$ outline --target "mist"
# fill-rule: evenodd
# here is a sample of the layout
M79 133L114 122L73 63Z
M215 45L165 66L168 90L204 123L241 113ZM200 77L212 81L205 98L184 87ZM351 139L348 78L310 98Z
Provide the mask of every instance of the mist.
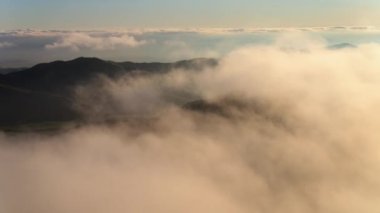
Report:
M16 134L0 133L0 211L13 213L70 212L222 212L258 212L269 213L292 212L296 213L315 212L348 213L380 211L380 153L378 128L380 124L380 117L377 112L380 105L380 44L359 44L356 48L328 49L325 40L300 34L284 35L270 45L257 45L236 49L220 59L218 66L199 70L177 70L151 75L128 75L115 79L100 77L92 82L78 87L76 93L75 108L86 116L88 122L84 125L53 134L44 134L33 132Z

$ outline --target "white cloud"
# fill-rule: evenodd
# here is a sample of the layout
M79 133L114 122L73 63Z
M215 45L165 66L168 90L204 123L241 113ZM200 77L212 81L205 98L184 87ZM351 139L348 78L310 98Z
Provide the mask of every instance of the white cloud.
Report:
M132 122L122 122L111 125L87 125L58 134L37 135L23 134L0 135L0 209L9 212L22 213L59 212L198 212L245 213L251 212L292 213L337 212L353 213L362 212L379 212L380 170L380 116L378 112L380 104L380 46L375 44L360 45L356 48L332 50L324 47L323 41L298 36L287 36L270 45L240 48L223 57L218 66L197 72L177 70L161 75L134 77L127 76L117 80L108 79L82 87L78 93L78 102L86 102L84 109L91 116L106 116L116 112L118 116L123 115ZM226 116L215 113L190 112L178 106L176 100L189 94L190 100L201 98L212 103L221 104L228 98L235 100L235 105L223 105L230 113Z
M88 48L92 49L99 50L113 49L120 46L127 47L136 47L142 45L146 43L146 41L140 40L136 40L136 38L132 36L126 34L120 35L112 35L100 36L92 35L88 33L79 32L77 33L68 33L62 36L58 41L51 44L47 44L45 49L49 49L68 48L72 50L77 51L83 48Z

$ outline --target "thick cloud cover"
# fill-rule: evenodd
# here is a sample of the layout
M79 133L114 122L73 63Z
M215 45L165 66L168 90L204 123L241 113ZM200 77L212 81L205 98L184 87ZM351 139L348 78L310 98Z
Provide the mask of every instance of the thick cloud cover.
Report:
M93 120L119 115L128 121L109 124L90 124L54 135L42 135L35 133L15 135L3 134L0 138L0 209L5 212L27 213L54 212L265 212L271 213L290 212L300 213L311 212L379 212L380 180L380 153L378 128L380 124L380 117L377 112L380 105L380 46L376 44L360 45L356 48L340 49L327 49L323 41L297 36L284 36L272 45L248 47L236 50L225 56L215 68L193 72L177 70L161 75L137 77L125 77L118 80L101 79L93 84L78 88L78 109L82 109ZM200 99L215 104L223 111L190 111L180 106L185 102Z

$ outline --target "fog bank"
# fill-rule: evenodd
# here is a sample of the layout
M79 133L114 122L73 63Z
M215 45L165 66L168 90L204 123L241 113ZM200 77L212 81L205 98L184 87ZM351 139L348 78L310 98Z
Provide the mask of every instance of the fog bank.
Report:
M380 124L380 117L377 112L380 105L380 46L376 44L363 44L355 48L329 49L323 40L297 35L281 37L275 44L241 48L230 53L221 59L218 66L200 71L174 70L168 73L149 76L126 76L116 80L100 78L96 82L78 87L76 107L88 116L89 124L75 129L53 135L34 133L11 135L4 133L0 134L0 211L16 213L71 212L257 212L271 213L290 212L298 213L313 212L349 213L379 211L380 191L380 153L378 128ZM188 108L183 106L195 100L213 106L206 110L201 107ZM116 120L111 124L90 122L111 119Z

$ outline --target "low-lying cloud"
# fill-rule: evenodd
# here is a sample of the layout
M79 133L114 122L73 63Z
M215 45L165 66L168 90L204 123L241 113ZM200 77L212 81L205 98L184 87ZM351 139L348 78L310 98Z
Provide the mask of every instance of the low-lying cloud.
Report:
M0 136L0 210L17 213L64 212L264 212L272 213L289 212L301 213L310 212L379 212L380 180L379 135L380 118L377 113L380 102L379 88L380 46L376 44L365 44L349 49L328 49L322 41L308 38L296 39L290 45L288 35L274 44L241 48L230 53L221 59L218 66L200 71L178 70L152 76L128 76L115 80L101 78L96 82L77 89L77 108L87 113L88 117L107 120L111 117L119 120L109 123L92 123L54 135L43 135L36 133ZM201 100L224 111L183 107L187 102Z
M124 35L109 36L103 37L98 36L94 36L84 33L70 33L65 35L58 41L52 44L48 44L44 47L47 49L68 48L75 51L79 51L82 48L88 48L98 50L113 49L117 46L136 47L142 45L146 43L145 41L138 41L132 36L124 34Z

